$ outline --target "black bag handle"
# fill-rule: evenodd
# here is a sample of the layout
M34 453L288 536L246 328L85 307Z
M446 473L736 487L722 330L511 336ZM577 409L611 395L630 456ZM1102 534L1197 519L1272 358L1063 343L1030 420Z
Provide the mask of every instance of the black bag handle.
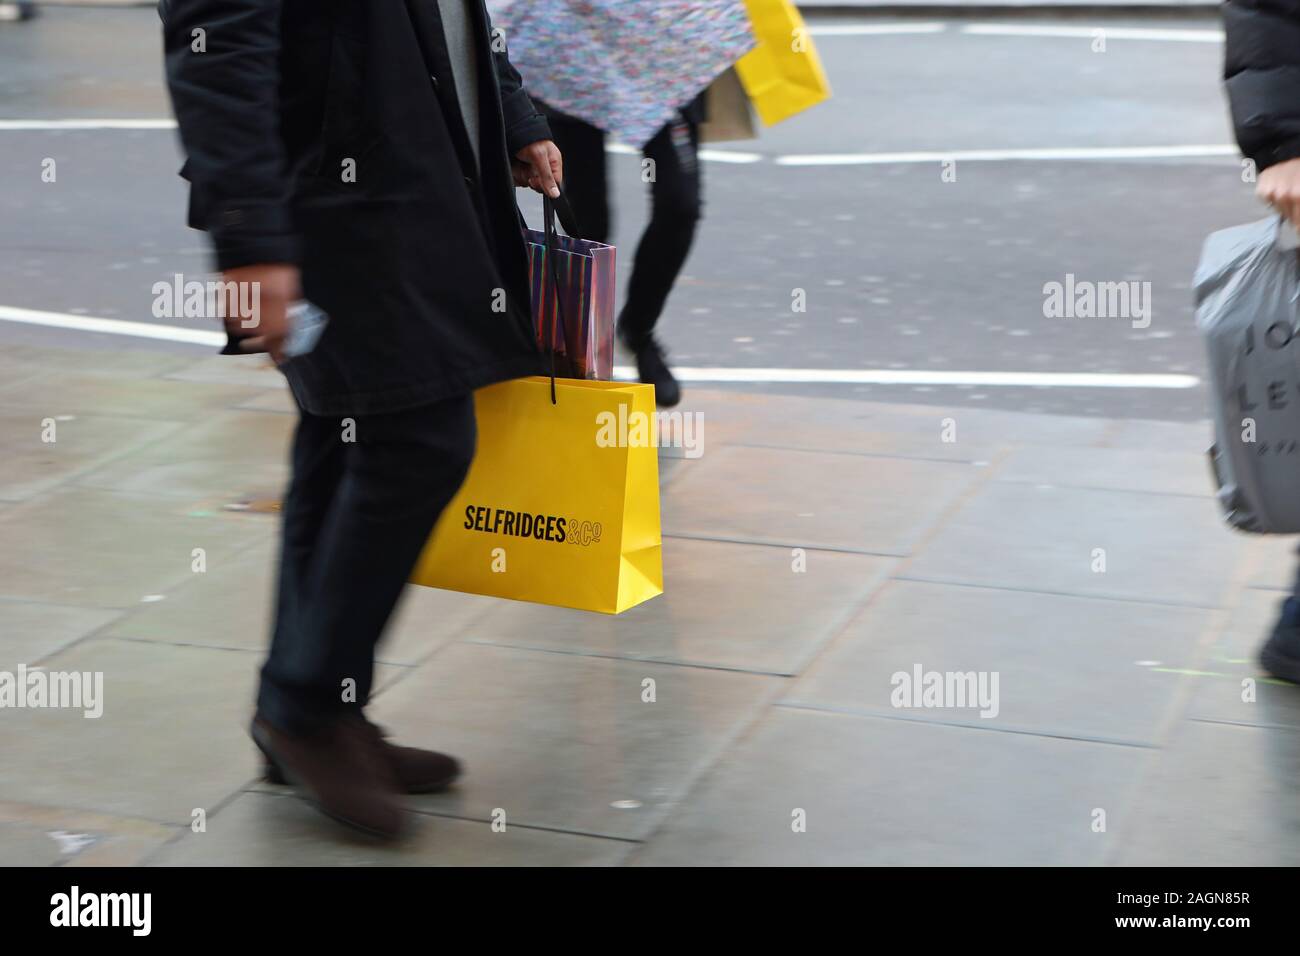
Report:
M544 235L545 255L549 265L559 324L559 335L567 345L567 337L557 263L558 244L556 240L556 223L557 217L569 236L577 238L576 221L566 197L562 193L555 199L543 193ZM555 329L552 329L547 342L551 365L550 374L550 389L552 406L557 404L556 379Z
M553 199L547 195L543 194L544 214L549 222L553 216L557 217L566 235L576 239L582 238L580 228L575 214L565 194L562 192Z

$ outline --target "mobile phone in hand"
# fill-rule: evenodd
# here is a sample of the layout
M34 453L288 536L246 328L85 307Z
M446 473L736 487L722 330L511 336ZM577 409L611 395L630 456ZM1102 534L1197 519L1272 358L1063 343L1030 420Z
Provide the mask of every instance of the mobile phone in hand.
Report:
M285 356L289 358L297 357L310 353L316 346L329 321L327 316L320 308L305 300L301 300L289 306L287 313L290 328L283 350Z

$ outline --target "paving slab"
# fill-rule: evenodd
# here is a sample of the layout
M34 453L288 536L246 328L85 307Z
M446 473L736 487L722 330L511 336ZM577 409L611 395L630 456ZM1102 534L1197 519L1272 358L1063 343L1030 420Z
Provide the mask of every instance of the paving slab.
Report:
M1248 587L1290 593L1295 587L1297 576L1297 537L1292 535L1262 535L1233 531L1234 536L1238 537L1249 552L1250 570L1247 581Z
M0 412L0 458L5 464L0 479L0 499L15 501L25 500L116 459L129 456L136 450L163 438L180 427L180 423L87 415L44 416L31 410L24 413Z
M380 845L340 833L337 826L293 796L255 792L244 793L208 819L206 833L187 832L149 859L149 865L164 866L603 866L616 864L631 850L631 844L622 841L508 825L503 832L494 832L490 823L413 813L410 835L398 845Z
M168 600L137 606L106 630L104 635L151 642L246 650L264 653L269 643L278 557L278 542L269 540L237 555L224 566L209 565L207 573L195 575L167 593ZM478 617L500 606L500 602L478 595L412 586L406 589L376 656L381 662L408 665L418 663L447 642L465 637Z
M970 463L984 466L1001 457L1011 448L1007 445L944 439L943 419L936 418L928 435L920 427L914 432L885 432L816 425L782 427L761 425L751 425L733 434L723 431L723 443L754 447L854 454L878 458L903 458Z
M0 603L0 670L12 670L20 664L34 665L65 647L106 627L121 615L120 610L8 600Z
M1207 450L1213 442L1213 426L1207 421L1183 422L1125 419L1111 422L1103 443L1106 447L1143 449L1149 451L1172 452L1200 455L1204 464L1199 473L1209 476Z
M0 748L9 766L22 766L23 774L0 774L0 800L70 811L85 811L166 825L189 827L197 808L210 814L233 794L254 782L261 774L261 760L247 733L262 655L246 651L171 646L114 639L91 639L45 661L47 671L102 673L103 711L99 718L87 718L80 709L7 709L0 712ZM381 664L375 678L379 692L392 685L407 669Z
M283 414L296 415L297 407L287 386L281 389L266 389L261 394L238 403L235 407L242 409L272 412Z
M103 715L87 719L79 709L14 709L0 712L0 749L9 765L23 767L22 774L0 774L0 800L86 810L164 823L189 825L194 808L211 809L258 774L258 763L245 729L251 713L259 657L247 652L156 645L116 640L91 640L47 660L47 670L103 673Z
M714 767L629 861L638 865L841 865L1085 865L1098 863L1106 849L1106 835L1091 832L1092 809L1126 804L1133 777L1153 753L1146 749L795 709L775 708L751 734ZM794 832L795 810L805 811L807 832Z
M93 866L126 866L139 864L146 855L160 848L177 834L176 828L145 821L91 812L0 801L0 866L60 865L72 867Z
M479 645L453 644L374 700L372 717L408 744L454 753L464 760L467 772L455 792L418 798L412 805L433 812L487 822L497 808L505 811L507 823L627 839L643 837L681 796L697 773L709 766L779 688L780 679L732 672ZM654 681L655 702L643 702L646 680Z
M57 841L47 832L35 826L24 823L0 823L0 866L7 867L30 866L52 866L62 862L65 855L60 849Z
M682 408L704 414L707 431L715 422L747 441L764 433L777 434L797 442L787 447L805 447L799 436L803 429L811 427L813 436L824 436L829 428L841 433L841 437L861 433L904 434L922 441L941 441L945 429L955 434L958 444L969 442L972 447L1002 446L1007 443L1064 446L1098 446L1119 432L1113 422L1097 417L1034 414L993 409L969 408L963 405L917 405L764 393L726 391L692 388L686 394Z
M8 545L0 551L0 597L55 603L123 608L163 595L192 576L193 550L203 548L209 565L219 567L248 546L273 534L272 524L247 515L190 510L183 501L106 491L64 488L0 513L0 536Z
M1005 442L973 441L957 428L953 416L941 409L906 410L900 415L892 415L861 403L842 403L850 407L799 419L783 402L770 401L765 405L752 405L737 413L736 400L710 393L698 399L692 390L679 410L683 416L695 415L704 457L721 446L735 445L895 457L959 461L988 461L1010 447ZM1092 427L1088 435L1093 439L1102 432Z
M1193 669L1191 697L1184 712L1187 718L1266 727L1277 727L1300 731L1300 687L1268 676L1259 665L1257 658L1260 647L1270 634L1279 612L1282 595L1247 588L1212 645Z
M27 370L46 372L83 373L88 369L99 369L105 374L131 380L136 380L164 375L194 360L185 356L160 351L145 347L114 352L108 361L103 351L71 347L52 348L47 345L8 344L0 356L0 380L10 382L9 374Z
M60 371L47 371L20 382L0 385L0 403L9 410L30 409L43 415L92 414L155 419L165 421L194 421L210 416L213 411L253 397L257 390L248 386L171 381L159 378L128 378L118 374Z
M723 448L694 464L663 494L662 519L665 534L792 547L837 549L883 555L906 555L951 503L980 480L982 470L955 462L869 458L863 456L734 446Z
M266 355L227 355L213 354L178 364L163 375L167 380L249 386L289 397L289 390L285 378ZM260 394L245 400L254 401Z
M945 723L966 723L988 729L1031 731L1042 734L1156 744L1180 701L1178 669L1193 665L1216 617L1214 612L1198 609L902 581L889 584L788 691L782 703ZM902 672L912 681L917 667L926 672L984 675L989 692L996 674L996 705L982 708L976 700L964 700L965 707L894 706L894 696L905 684L893 676Z
M1242 539L1222 529L1214 502L1203 498L993 482L979 490L927 544L902 575L912 579L1210 607L1219 606L1242 551ZM1104 550L1105 571L1094 571L1099 556L1096 549Z
M1204 457L1184 452L1153 451L1144 449L1067 447L1049 448L1031 446L1015 448L998 466L994 479L1000 481L1068 487L1136 491L1157 494L1213 498L1214 492Z
M785 548L671 538L664 540L665 593L616 617L502 601L476 621L469 633L475 642L530 647L635 660L658 661L777 674L794 674L840 628L897 563L893 559L823 551L806 551L803 571L793 570L801 561Z
M129 455L79 476L76 483L87 487L180 499L208 501L219 507L250 498L278 498L287 484L289 448L292 436L293 419L280 415L250 411L214 411L207 420L185 425Z
M1292 730L1190 721L1183 723L1169 748L1158 755L1141 783L1140 796L1130 814L1116 829L1116 839L1108 864L1149 866L1295 866L1300 864L1300 804L1295 797L1300 786L1300 737Z

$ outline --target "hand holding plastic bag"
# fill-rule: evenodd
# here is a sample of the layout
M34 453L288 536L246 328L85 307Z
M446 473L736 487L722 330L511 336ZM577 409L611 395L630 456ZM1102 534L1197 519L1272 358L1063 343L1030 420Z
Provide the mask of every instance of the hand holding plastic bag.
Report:
M1216 441L1210 452L1220 502L1230 524L1242 530L1263 533L1300 533L1300 340L1300 260L1296 230L1278 216L1260 221L1215 232L1205 241L1195 279L1197 325L1203 335L1208 352Z

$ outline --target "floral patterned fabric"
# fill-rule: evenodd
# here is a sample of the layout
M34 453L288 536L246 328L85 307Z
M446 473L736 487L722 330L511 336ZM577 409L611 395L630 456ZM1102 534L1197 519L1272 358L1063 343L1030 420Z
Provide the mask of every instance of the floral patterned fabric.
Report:
M521 73L531 96L558 110L603 129L624 144L640 148L719 75L753 47L755 43L743 0L489 0L494 25L503 31L511 61Z

